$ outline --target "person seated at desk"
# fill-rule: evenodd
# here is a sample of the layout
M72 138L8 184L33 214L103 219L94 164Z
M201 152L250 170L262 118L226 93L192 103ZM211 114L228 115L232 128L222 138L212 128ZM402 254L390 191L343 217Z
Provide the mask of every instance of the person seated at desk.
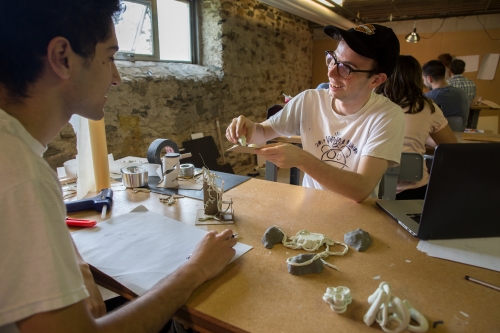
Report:
M470 105L469 100L465 91L461 89L448 85L445 79L445 67L439 60L431 60L422 66L424 85L431 90L426 93L426 97L433 99L436 104L439 105L445 117L457 116L462 118L462 128L464 129L468 119L469 107Z
M289 136L300 135L304 150L292 144L280 143L271 144L257 149L257 153L278 166L285 168L296 167L304 171L303 186L313 188L330 190L359 202L371 195L376 198L376 188L382 176L390 165L399 163L403 141L404 129L404 116L401 108L385 97L374 93L373 89L384 83L394 70L399 53L399 41L391 28L375 24L368 24L345 30L332 26L325 27L326 34L339 41L337 50L326 52L326 62L328 69L329 89L307 90L293 98L281 111L262 123L255 123L242 115L232 120L226 131L226 138L236 144L240 136L245 135L249 143L264 143L278 136Z
M476 86L474 81L468 79L462 75L464 73L466 64L462 59L456 59L452 61L449 70L450 74L450 78L448 82L450 85L460 89L462 89L466 92L469 99L469 103L471 104L476 96Z
M441 62L442 62L445 67L445 79L448 80L449 80L450 76L449 74L449 70L452 60L453 62L453 57L448 53L443 53L445 54L441 54L436 58Z
M456 143L457 141L447 121L439 107L423 94L422 70L418 61L413 57L409 55L400 55L395 71L387 80L384 84L377 87L375 91L387 97L396 104L400 105L405 113L405 135L403 148L403 152L414 152L424 155L426 152L425 144L429 134L436 144L445 143ZM398 181L396 200L419 199L424 199L429 175L427 168L424 162L423 169L423 177L419 182Z
M209 232L199 244L188 261L175 272L161 281L146 294L103 317L104 306L87 264L83 262L74 246L65 222L66 212L60 184L55 173L42 157L49 143L74 114L95 120L103 119L107 93L111 86L120 84L120 77L113 60L118 47L112 19L120 10L120 0L82 0L78 1L58 0L0 0L0 82L0 172L2 179L0 198L1 233L0 238L0 266L2 273L0 288L0 332L135 332L158 332L201 284L219 274L233 257L236 242L230 229L221 233Z

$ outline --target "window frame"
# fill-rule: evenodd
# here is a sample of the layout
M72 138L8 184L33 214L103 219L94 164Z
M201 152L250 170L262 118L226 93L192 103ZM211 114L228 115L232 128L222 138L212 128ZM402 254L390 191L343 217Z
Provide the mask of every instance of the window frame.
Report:
M157 2L162 0L126 0L126 1L150 6L151 10L152 35L152 47L153 53L152 55L133 53L126 51L118 51L115 56L115 60L121 60L134 62L137 61L147 61L175 63L184 63L199 64L199 21L198 0L175 0L178 1L189 3L190 32L191 56L191 61L169 60L160 60L159 41L158 16Z

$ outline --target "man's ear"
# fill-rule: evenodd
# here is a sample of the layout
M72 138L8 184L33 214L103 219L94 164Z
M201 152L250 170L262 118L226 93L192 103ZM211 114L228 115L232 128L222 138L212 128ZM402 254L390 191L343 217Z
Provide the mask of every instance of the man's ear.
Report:
M372 80L371 85L373 85L373 88L375 88L379 86L385 82L386 82L387 78L387 74L383 73L380 73L375 76L372 76L370 79Z
M68 79L70 75L73 68L76 54L73 51L69 42L66 38L62 37L54 37L49 43L47 49L47 60L50 67L56 75L63 79Z

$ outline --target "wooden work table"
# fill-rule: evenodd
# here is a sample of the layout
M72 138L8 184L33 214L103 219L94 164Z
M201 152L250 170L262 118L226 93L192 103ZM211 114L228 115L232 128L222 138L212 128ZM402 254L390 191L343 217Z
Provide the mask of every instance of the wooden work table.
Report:
M376 322L369 328L363 323L363 316L369 308L367 299L382 281L389 282L396 297L407 300L428 319L430 327L429 332L498 332L500 327L500 292L465 280L466 275L500 286L500 273L493 271L430 257L416 249L418 241L377 207L372 199L359 204L328 191L317 190L256 179L252 179L224 193L224 200L233 198L236 223L229 227L239 234L239 241L255 247L229 265L220 276L202 285L177 314L176 319L186 323L201 332L383 332ZM351 247L345 256L326 258L327 261L337 266L342 273L326 267L321 274L295 276L288 273L285 259L305 252L286 248L280 243L272 249L265 249L260 241L266 229L274 225L281 227L289 238L304 228L342 242L345 233L360 228L370 233L373 243L366 252L358 252ZM200 201L184 197L172 206L162 205L154 193L133 193L129 191L114 191L114 204L107 218L128 212L138 205L144 205L150 210L192 225L197 211L204 205ZM344 314L335 314L321 298L329 286L348 286L354 299ZM101 219L95 211L71 214L75 217ZM223 230L227 226L202 226L207 230ZM433 329L433 322L443 321Z
M494 116L499 115L500 108L494 107L491 106L483 103L482 103L478 105L474 104L470 106L468 120L466 126L468 128L476 129L480 114L480 113L486 116ZM499 130L500 128L500 118L499 120Z

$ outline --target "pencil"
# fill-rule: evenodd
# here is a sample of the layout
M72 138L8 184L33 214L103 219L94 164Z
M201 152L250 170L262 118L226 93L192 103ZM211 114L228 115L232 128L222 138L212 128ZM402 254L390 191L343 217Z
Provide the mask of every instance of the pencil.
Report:
M498 291L500 291L500 287L484 282L470 277L469 276L465 276L465 279L482 285L488 287L489 287Z

